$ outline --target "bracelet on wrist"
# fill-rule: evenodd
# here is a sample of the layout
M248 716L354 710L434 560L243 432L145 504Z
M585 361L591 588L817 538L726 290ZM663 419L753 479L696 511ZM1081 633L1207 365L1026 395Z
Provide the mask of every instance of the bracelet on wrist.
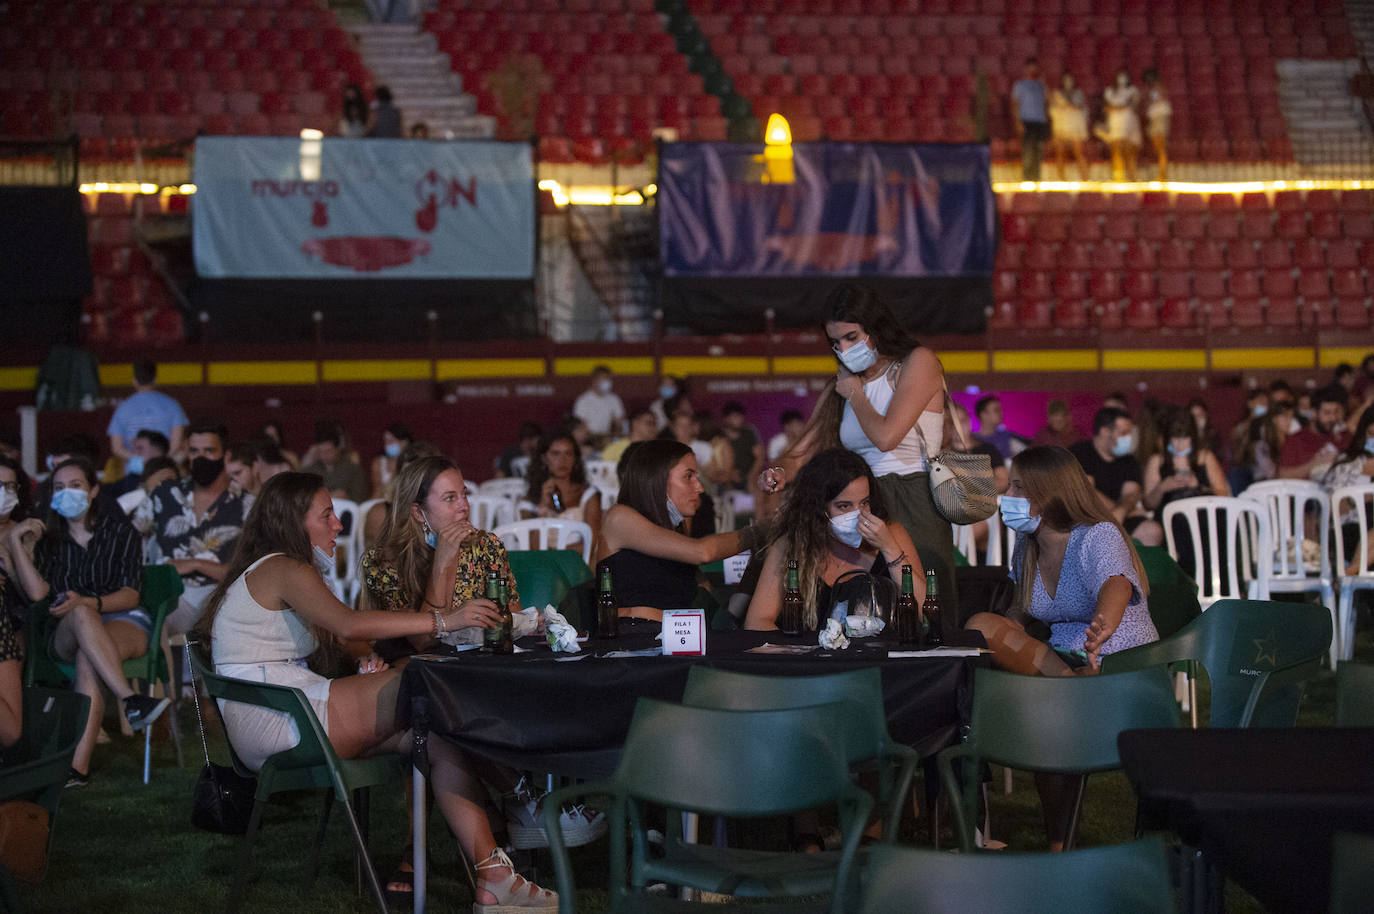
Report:
M96 598L97 604L97 613L103 613L103 598L97 594Z
M906 554L904 549L897 557L886 563L887 567L891 567L906 558Z

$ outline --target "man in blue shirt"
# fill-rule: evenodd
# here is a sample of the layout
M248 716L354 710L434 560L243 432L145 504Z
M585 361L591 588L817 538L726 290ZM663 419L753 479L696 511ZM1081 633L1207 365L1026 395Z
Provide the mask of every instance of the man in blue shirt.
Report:
M1011 94L1016 116L1017 132L1021 139L1022 161L1022 176L1025 181L1039 181L1041 177L1041 167L1044 144L1050 136L1050 128L1047 111L1045 86L1041 80L1037 58L1028 58L1024 66L1023 77L1013 85Z
M107 428L112 454L126 461L132 456L131 445L139 432L146 429L161 433L170 443L170 455L178 459L183 453L188 420L181 406L175 399L154 389L157 367L151 359L139 359L133 363L135 393L116 408Z

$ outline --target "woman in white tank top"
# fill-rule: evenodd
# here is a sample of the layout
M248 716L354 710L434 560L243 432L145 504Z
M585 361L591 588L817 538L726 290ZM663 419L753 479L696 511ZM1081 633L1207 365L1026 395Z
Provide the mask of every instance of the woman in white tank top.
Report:
M308 670L305 661L319 643L438 634L466 626L492 627L498 619L497 606L484 599L443 606L431 613L406 613L352 609L339 602L324 582L320 568L332 563L336 538L342 528L320 476L291 472L275 475L264 485L248 515L226 575L209 600L202 626L210 631L214 662L222 674L301 687L310 699L334 749L344 759L407 751L411 735L401 730L395 718L400 676L374 656L362 661L359 674L328 680ZM460 754L443 740L429 741L433 789L438 806L478 871L474 912L557 911L557 895L522 879L495 840L485 812L485 786L465 769ZM242 756L259 761L294 744L300 738L267 712L227 702L225 720L231 742Z
M862 456L871 467L891 513L914 540L923 566L936 572L944 605L957 607L953 554L953 533L949 523L936 512L930 493L925 456L938 454L942 444L945 392L942 368L933 350L923 347L901 326L887 304L869 286L851 282L837 287L826 300L823 327L839 366L836 379L824 390L797 445L784 455L783 469L788 476L819 451L840 445Z

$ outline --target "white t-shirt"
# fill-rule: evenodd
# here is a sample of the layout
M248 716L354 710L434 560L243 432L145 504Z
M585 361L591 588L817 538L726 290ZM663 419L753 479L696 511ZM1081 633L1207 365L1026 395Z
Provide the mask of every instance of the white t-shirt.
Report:
M624 433L625 409L622 400L614 393L603 394L593 390L587 390L578 397L573 406L573 414L587 424L589 432L594 436Z

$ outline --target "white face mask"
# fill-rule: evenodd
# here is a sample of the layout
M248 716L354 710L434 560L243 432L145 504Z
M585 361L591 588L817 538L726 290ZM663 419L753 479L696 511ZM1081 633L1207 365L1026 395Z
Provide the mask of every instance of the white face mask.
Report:
M675 528L682 524L684 516L669 497L666 501L666 507L669 515L671 527Z
M16 493L7 488L0 489L0 517L8 517L11 513L18 503L18 498Z
M862 542L862 536L859 531L858 526L861 511L855 510L850 512L830 518L831 532L835 538L852 548L858 548Z
M328 579L333 576L335 568L335 557L318 545L312 547L313 555L313 562L316 569L323 578Z
M1301 430L1303 426L1299 419L1297 417L1293 417L1290 421L1288 432L1290 435L1295 434Z
M604 394L610 393L612 389L612 380L603 378L597 381L595 385L595 388L599 393Z
M860 340L852 346L837 354L839 359L846 369L852 373L857 374L864 372L876 362L877 354L869 346L867 340Z
M1113 455L1119 457L1125 456L1130 454L1133 446L1133 436L1130 432L1123 435L1119 435L1113 449Z

